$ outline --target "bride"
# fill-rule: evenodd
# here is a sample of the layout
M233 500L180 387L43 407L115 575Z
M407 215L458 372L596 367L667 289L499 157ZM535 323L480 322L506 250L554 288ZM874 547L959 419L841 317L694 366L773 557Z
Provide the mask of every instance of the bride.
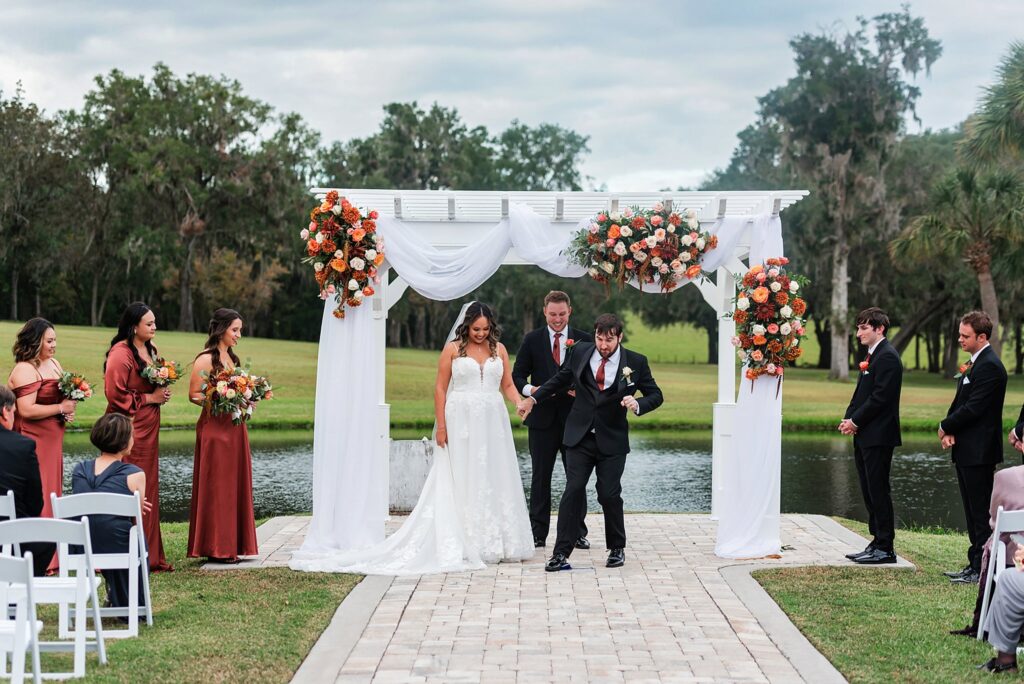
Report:
M513 383L507 350L499 341L500 331L491 308L474 301L463 308L460 322L441 353L435 387L436 441L433 464L416 505L406 521L392 536L369 548L314 558L293 558L289 566L296 570L347 572L383 575L415 575L483 569L485 562L528 559L534 555L533 538L520 478L508 414L502 395L515 405L519 398Z

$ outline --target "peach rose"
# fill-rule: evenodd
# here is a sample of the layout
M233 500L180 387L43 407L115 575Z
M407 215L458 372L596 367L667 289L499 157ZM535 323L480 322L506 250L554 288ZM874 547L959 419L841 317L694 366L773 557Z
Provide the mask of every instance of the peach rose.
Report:
M753 290L751 294L751 298L756 302L760 304L767 302L770 294L768 288L762 286Z

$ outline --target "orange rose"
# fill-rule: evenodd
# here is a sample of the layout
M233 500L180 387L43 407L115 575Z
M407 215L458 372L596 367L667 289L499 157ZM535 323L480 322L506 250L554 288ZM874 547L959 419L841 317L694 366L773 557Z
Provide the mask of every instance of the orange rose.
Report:
M750 380L755 380L757 376L757 373L752 369L748 369L745 374L746 378Z
M701 265L694 264L687 268L685 272L686 276L691 279L695 278L701 274Z
M313 256L319 252L320 248L320 244L314 239L310 239L307 244L307 248L309 256Z
M366 232L363 228L359 228L354 230L351 236L353 241L358 242L362 240L366 236Z
M365 229L368 233L372 233L375 231L376 225L374 221L369 219L364 219L362 223L362 228Z
M340 273L344 273L347 268L347 263L343 259L339 258L335 258L330 261L330 265L332 268Z
M375 266L379 266L383 263L384 259L385 258L383 254L379 253L378 253L376 257L374 258L373 262Z
M767 340L765 336L761 335L755 335L753 338L753 343L758 346L766 344Z
M370 286L365 286L362 291L364 296L368 297L373 295L374 293L374 289Z
M608 237L611 239L618 239L621 235L620 227L616 224L612 224L608 231Z
M763 265L758 264L752 267L748 272L748 273L756 276L757 274L762 272L764 269Z
M769 297L770 293L769 289L763 286L760 286L753 290L751 294L751 298L756 302L760 304L766 303Z
M327 279L328 279L329 273L328 269L324 269L315 273L315 279L319 285L323 286Z

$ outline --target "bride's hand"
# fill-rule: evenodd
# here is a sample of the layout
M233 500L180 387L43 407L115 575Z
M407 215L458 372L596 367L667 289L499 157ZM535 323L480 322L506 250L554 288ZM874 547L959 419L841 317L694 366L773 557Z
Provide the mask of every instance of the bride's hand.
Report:
M446 428L442 427L438 427L436 433L436 442L438 446L442 448L446 446L448 440Z

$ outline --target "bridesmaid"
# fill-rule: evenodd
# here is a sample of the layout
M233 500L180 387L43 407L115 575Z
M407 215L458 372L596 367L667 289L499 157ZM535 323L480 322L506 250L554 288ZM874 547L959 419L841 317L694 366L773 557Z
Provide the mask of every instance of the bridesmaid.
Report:
M140 467L145 474L145 498L151 505L151 510L144 517L143 524L149 555L150 571L174 571L165 558L160 529L159 504L159 434L161 406L170 399L171 393L167 388L158 388L142 377L141 370L158 356L153 341L157 329L154 312L142 302L129 304L122 314L116 334L107 353L104 369L104 389L108 404L106 413L122 413L132 419L134 434L134 446L124 462Z
M17 402L14 430L35 440L43 493L42 517L52 517L50 494L62 495L63 471L63 442L65 422L74 419L77 402L64 398L59 389L59 382L63 369L54 356L56 349L56 333L51 323L42 318L33 318L25 323L17 335L13 350L16 363L9 376L8 385L15 393Z
M230 415L211 416L201 389L203 383L202 372L214 375L224 369L232 370L239 365L239 359L233 349L242 335L243 320L233 309L222 308L215 311L209 325L209 336L204 349L195 359L189 390L189 401L204 407L196 427L196 440L188 549L188 557L208 557L211 562L238 563L240 556L258 555L253 502L251 456L246 424L233 425Z

